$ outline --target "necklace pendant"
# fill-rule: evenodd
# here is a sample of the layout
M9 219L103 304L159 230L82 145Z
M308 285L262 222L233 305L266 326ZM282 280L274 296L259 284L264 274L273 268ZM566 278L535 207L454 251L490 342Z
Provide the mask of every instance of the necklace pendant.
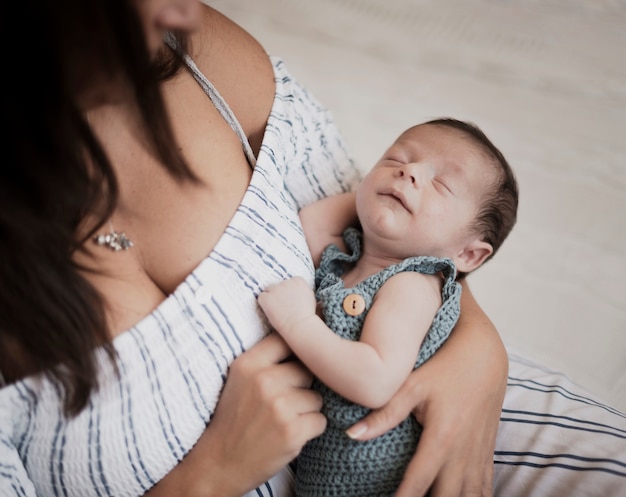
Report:
M111 231L110 233L97 235L94 237L94 241L97 245L104 246L114 251L127 250L133 247L133 243L124 233L120 233L115 231Z

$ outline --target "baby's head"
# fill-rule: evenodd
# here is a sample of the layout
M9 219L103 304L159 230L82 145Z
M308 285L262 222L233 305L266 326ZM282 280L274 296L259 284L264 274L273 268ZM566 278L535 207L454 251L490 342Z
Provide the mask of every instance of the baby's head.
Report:
M448 118L441 118L412 127L402 133L363 180L357 191L357 208L365 237L365 249L400 259L417 255L429 255L454 259L461 277L474 270L495 254L515 224L518 204L518 186L514 175L506 159L478 127L470 123Z
M468 229L481 240L491 245L492 252L483 260L481 264L493 257L510 233L516 222L519 197L519 190L516 178L508 162L500 151L483 132L474 124L450 118L442 118L430 121L424 124L447 127L456 130L466 139L472 142L480 151L485 164L492 167L493 173L493 182L487 185L480 203L479 209L473 222ZM459 276L464 276L463 272Z

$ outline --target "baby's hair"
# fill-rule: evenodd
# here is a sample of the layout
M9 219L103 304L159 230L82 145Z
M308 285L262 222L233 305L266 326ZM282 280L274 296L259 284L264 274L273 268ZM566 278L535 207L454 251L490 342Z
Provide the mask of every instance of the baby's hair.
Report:
M422 124L447 127L458 130L466 137L479 146L485 159L493 165L497 172L494 182L485 194L477 215L470 228L473 232L478 234L482 240L492 245L493 251L487 259L488 260L493 257L509 234L516 222L519 197L519 191L516 178L508 162L500 151L477 125L472 123L450 118L438 118ZM466 276L460 272L459 277Z

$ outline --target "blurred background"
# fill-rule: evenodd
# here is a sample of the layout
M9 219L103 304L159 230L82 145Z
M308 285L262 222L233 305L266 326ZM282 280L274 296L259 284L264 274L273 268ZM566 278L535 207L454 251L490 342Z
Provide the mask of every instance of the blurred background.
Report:
M626 0L205 0L251 32L271 54L284 58L291 73L331 109L361 170L367 171L402 130L412 125L442 115L473 121L491 138L511 163L520 183L521 197L518 223L496 257L468 278L476 297L497 326L509 350L561 372L602 399L626 412Z

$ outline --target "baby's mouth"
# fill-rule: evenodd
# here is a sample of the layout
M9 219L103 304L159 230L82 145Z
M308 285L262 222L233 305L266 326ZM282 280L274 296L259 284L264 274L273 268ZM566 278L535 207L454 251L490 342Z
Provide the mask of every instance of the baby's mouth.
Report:
M398 202L403 206L403 208L409 212L412 212L408 205L405 197L403 193L394 189L390 189L392 190L387 190L380 193L381 195L389 197L396 200Z

